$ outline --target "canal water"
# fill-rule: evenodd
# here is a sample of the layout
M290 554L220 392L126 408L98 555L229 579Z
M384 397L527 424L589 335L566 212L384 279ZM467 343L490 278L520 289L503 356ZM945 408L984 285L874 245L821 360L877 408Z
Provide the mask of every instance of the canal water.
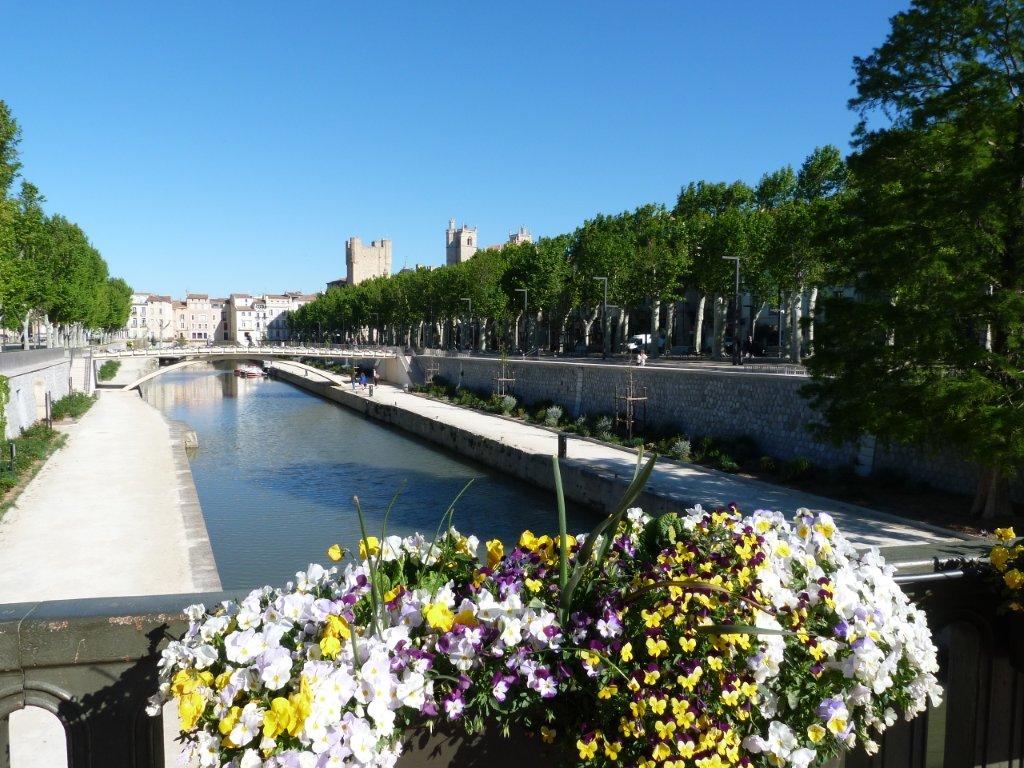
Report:
M281 584L311 562L327 563L325 551L333 542L352 549L359 540L359 528L351 497L360 497L370 535L380 535L385 509L398 489L403 489L389 518L388 532L403 535L418 531L432 537L445 510L469 479L475 481L456 504L453 525L462 532L514 543L523 529L556 533L557 515L552 494L500 474L277 380L250 380L235 378L230 367L206 366L170 372L144 385L143 396L171 419L184 421L198 432L199 447L190 464L224 589L235 589L267 584ZM570 532L589 530L600 519L594 511L570 507L568 514Z

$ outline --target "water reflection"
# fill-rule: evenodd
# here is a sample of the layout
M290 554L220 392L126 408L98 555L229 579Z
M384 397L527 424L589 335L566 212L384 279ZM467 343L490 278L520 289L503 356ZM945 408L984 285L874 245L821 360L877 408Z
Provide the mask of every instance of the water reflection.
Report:
M512 543L523 529L554 531L558 523L550 495L521 482L507 478L278 381L242 379L232 376L231 367L203 366L167 373L144 386L144 397L169 417L189 423L199 434L199 449L192 459L192 469L223 584L228 589L285 581L310 561L323 562L325 548L336 541L350 548L358 538L358 525L351 502L352 495L359 495L372 532L380 530L384 509L398 488L406 484L389 521L389 533L406 534L417 530L432 535L444 510L467 481L476 478L457 506L454 524L461 530ZM569 509L570 530L590 529L597 518L589 510Z

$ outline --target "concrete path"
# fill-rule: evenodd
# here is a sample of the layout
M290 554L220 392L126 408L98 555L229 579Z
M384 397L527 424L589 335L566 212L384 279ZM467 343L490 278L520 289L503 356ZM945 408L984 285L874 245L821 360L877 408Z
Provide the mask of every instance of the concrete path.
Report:
M0 604L91 597L183 593L221 589L188 464L174 427L136 394L107 390L79 422L66 428L68 444L52 456L0 522ZM11 715L11 768L48 768L65 765L63 730L54 717L37 709L24 709Z
M901 548L901 556L914 557L903 548L924 546L927 550L916 557L930 557L947 548L952 554L966 538L949 530L785 487L721 472L698 465L664 461L657 464L647 486L648 491L686 507L701 504L706 507L724 506L733 502L747 512L760 508L778 510L789 516L799 507L828 512L851 540L857 545ZM408 393L388 384L375 388L374 400L393 405L501 442L527 452L549 455L557 453L557 434L553 431L514 420L486 414ZM569 438L566 463L584 464L596 472L631 478L636 464L636 453L590 440ZM315 380L329 381L352 391L347 378L294 363L276 362L277 366L306 371L306 375ZM368 397L368 391L357 389L357 395Z

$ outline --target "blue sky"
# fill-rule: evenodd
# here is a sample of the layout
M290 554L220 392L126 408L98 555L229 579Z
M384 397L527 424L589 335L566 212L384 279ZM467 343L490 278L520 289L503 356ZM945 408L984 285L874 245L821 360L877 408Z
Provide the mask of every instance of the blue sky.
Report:
M344 273L344 240L351 235L394 240L395 266L444 261L444 230L450 217L478 226L483 243L501 242L522 223L539 236L569 231L596 212L617 212L649 201L671 204L683 183L699 179L756 181L765 170L800 162L817 144L834 143L845 151L855 118L847 109L853 55L865 55L885 38L889 17L908 4L892 0L777 2L687 0L600 2L390 2L98 3L0 0L5 64L0 69L0 93L23 127L23 171L47 196L49 206L81 224L112 268L138 289L161 293L314 291Z

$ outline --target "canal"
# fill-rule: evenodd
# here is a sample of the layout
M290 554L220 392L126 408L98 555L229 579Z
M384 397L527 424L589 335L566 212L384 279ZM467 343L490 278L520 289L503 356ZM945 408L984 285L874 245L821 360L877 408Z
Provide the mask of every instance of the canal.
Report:
M169 418L185 422L197 431L200 446L191 459L191 466L224 589L235 589L267 584L281 584L310 562L326 562L325 549L335 542L352 549L360 537L352 496L360 496L370 535L380 535L385 510L397 490L402 489L388 522L388 532L403 535L418 531L432 537L445 510L469 479L474 483L456 504L453 525L462 532L514 543L523 529L556 533L557 517L552 495L517 480L500 474L276 380L250 380L234 377L231 366L210 366L167 373L144 386L143 396ZM600 519L591 510L569 507L569 531L586 531Z

